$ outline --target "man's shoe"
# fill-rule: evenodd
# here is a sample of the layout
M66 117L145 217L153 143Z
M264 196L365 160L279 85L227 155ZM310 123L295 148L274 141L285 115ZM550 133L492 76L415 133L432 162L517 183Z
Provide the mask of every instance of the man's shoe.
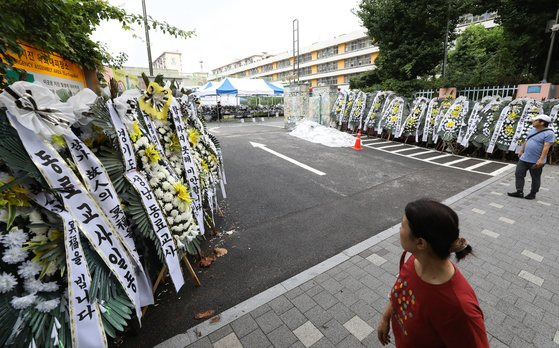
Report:
M534 193L530 193L524 197L525 199L532 200L536 198L536 194Z
M511 197L522 198L524 197L523 192L518 192L519 191L515 192L510 192L506 194Z

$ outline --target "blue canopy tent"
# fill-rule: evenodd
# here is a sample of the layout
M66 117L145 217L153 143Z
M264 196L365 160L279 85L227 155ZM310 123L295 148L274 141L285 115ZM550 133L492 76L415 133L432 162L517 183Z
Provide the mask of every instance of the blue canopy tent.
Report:
M274 91L274 95L283 95L284 91L283 88L278 86L273 83L266 81L265 81L269 87L273 89Z

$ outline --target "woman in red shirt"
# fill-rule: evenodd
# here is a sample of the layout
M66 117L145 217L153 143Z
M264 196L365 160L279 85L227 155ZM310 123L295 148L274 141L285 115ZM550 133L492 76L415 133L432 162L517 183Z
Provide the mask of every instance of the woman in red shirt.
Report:
M390 342L390 322L394 334L396 347L449 347L456 348L489 347L483 315L474 291L461 273L450 260L450 253L456 253L457 262L473 251L464 238L459 238L459 220L457 215L450 207L435 201L422 199L409 203L406 207L400 230L400 241L404 250L400 263L400 272L390 294L390 300L378 326L378 339L384 346ZM411 256L405 261L406 252L410 252Z

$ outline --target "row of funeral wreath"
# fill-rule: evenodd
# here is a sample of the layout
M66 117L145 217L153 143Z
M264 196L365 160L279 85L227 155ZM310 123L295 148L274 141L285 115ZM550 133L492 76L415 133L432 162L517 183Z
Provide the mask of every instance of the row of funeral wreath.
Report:
M170 90L152 81L144 93L128 91L113 100L102 99L87 88L63 103L45 87L25 82L18 82L0 92L0 346L59 347L107 347L107 335L113 337L133 320L141 323L142 307L155 303L147 269L166 267L177 292L185 282L179 260L187 253L196 254L205 230L213 228L213 215L217 208L217 189L225 199L225 176L220 146L198 117L195 105L185 97L174 98ZM146 267L150 254L155 262Z
M532 120L536 115L544 113L550 116L552 120L550 126L559 138L559 100L551 100L543 102L528 98L514 99L496 96L484 97L481 101L473 102L464 97L427 98L419 97L410 101L392 92L380 91L371 94L356 90L354 91L343 91L339 93L331 112L331 120L338 125L347 124L348 129L390 134L396 139L411 137L416 142L435 143L439 141L458 144L464 147L472 145L478 148L484 148L487 153L492 153L497 150L518 152L532 125Z

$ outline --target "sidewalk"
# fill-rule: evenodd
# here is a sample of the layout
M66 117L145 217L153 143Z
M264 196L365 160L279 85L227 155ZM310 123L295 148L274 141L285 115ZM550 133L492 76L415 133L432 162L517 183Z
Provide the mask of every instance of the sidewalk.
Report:
M474 288L484 313L491 347L559 347L559 206L559 166L544 168L541 191L535 201L507 197L505 192L514 190L514 175L512 171L490 179L445 201L459 213L462 234L473 245L475 256L471 255L457 265ZM375 330L380 314L386 306L388 293L395 279L402 250L399 243L399 226L395 226L220 314L218 318L203 323L162 343L158 347L347 347L380 347Z

